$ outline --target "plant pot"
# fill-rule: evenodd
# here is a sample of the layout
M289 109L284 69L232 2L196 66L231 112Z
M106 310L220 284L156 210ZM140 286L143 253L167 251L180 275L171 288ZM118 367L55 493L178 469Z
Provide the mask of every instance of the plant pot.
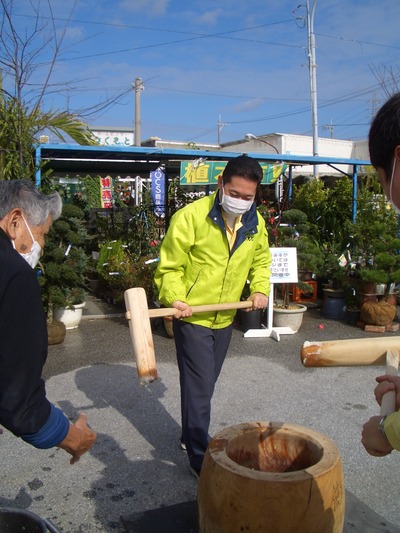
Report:
M360 309L345 308L345 321L349 324L353 325L357 325L357 324L360 319Z
M63 322L67 330L74 329L78 327L82 318L82 314L83 308L86 304L86 302L82 302L84 303L74 305L72 309L54 309L54 318L59 321Z
M47 322L48 340L48 345L52 345L59 344L63 342L66 334L66 328L64 323L58 320L53 319L52 322Z
M41 533L58 533L58 531L53 524L30 511L24 509L10 508L0 508L0 531L12 533L16 533L24 531L34 533L32 532Z
M376 294L381 295L385 294L385 293L387 286L386 284L376 284L375 291Z
M359 289L361 293L366 294L376 294L376 285L378 285L374 282L362 280L360 280L359 283Z
M321 312L324 317L339 320L343 320L345 312L345 305L344 292L343 290L337 291L325 289Z
M240 314L242 329L245 332L251 329L261 329L261 323L263 314L263 310L253 310L247 311L241 308Z
M94 293L98 293L97 292L99 288L99 280L97 279L88 279L89 290Z
M304 313L307 309L306 305L298 304L291 304L290 308L286 309L282 308L274 307L273 312L273 326L278 327L290 327L293 331L297 332L300 328L303 320Z

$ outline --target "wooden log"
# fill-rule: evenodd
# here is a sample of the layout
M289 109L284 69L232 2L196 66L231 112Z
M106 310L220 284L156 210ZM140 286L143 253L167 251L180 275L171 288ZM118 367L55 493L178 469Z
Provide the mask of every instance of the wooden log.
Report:
M391 337L381 337L324 341L317 341L313 342L307 341L303 344L300 355L302 363L308 367L335 366L350 366L383 365L386 363L386 351L391 349L400 350L400 336L393 336Z
M327 438L318 432L297 425L265 421L241 424L224 429L212 438L207 450L200 475L198 491L198 501L200 533L235 533L259 531L278 533L342 533L344 521L345 495L342 464L337 447Z

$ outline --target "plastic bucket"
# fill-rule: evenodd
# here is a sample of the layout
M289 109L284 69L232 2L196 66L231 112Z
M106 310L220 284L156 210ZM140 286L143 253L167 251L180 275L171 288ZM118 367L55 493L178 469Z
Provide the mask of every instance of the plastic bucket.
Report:
M0 508L0 531L3 533L47 533L48 531L52 533L59 533L59 531L48 521L29 511L23 509L9 508Z

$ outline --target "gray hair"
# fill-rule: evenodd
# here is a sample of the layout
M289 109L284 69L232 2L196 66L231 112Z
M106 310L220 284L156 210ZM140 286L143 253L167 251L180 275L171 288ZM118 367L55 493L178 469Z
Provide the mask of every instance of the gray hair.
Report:
M26 180L0 180L0 221L12 210L16 208L20 208L29 224L36 226L44 224L50 215L53 221L57 219L61 215L62 207L62 202L61 198L57 192L47 195L40 192L35 186L33 182Z

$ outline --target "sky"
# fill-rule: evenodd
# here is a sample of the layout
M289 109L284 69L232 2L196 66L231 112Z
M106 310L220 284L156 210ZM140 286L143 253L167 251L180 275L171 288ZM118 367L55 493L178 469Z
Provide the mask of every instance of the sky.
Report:
M62 40L41 109L64 110L80 114L93 127L116 127L133 128L135 120L135 95L132 85L137 77L142 79L144 89L140 93L141 141L150 137L194 143L222 143L242 139L247 134L286 133L312 135L312 125L306 0L235 0L41 0L39 32L34 31L35 16L29 0L13 0L12 21L20 35L34 35L30 46L43 46L43 39L50 39L36 57L27 88L26 101L34 98L47 76L50 55L54 50L50 5L58 39ZM387 98L381 79L388 80L387 89L400 88L400 1L393 0L309 0L308 14L314 14L313 29L315 37L318 136L340 139L366 139L372 116ZM6 68L3 72L4 87L13 90Z

